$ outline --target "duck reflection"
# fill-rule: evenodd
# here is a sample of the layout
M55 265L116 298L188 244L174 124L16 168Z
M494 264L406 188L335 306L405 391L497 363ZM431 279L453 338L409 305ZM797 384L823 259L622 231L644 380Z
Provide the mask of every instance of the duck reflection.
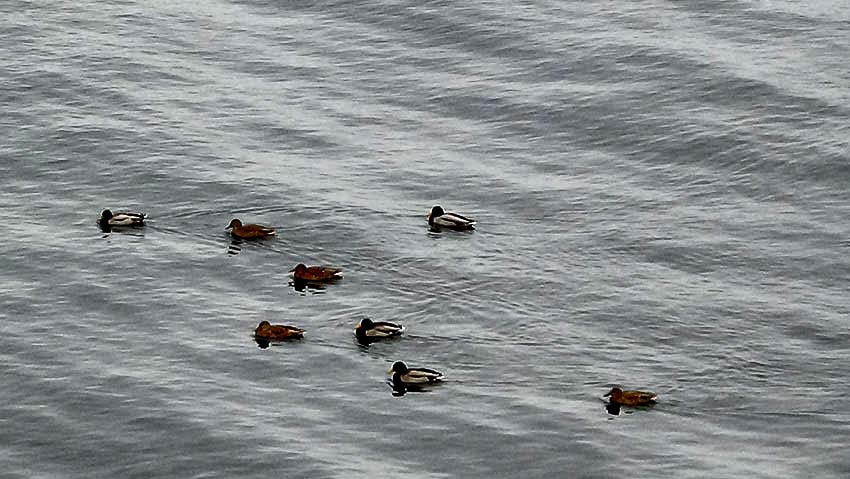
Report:
M137 227L121 227L107 226L100 225L100 228L103 233L102 238L106 238L115 233L123 235L131 236L144 237L144 231Z
M307 293L317 294L321 294L326 292L326 283L320 283L307 281L296 279L291 279L288 284L296 291L303 295Z
M621 414L621 407L619 404L613 403L606 403L605 406L606 410L608 414L617 416Z
M227 250L227 254L232 255L236 255L240 253L242 249L243 240L235 237L232 237Z
M429 391L426 385L421 385L405 383L396 376L387 379L387 383L390 387L392 392L392 396L400 397L410 392L419 393L425 393Z
M392 392L392 396L399 397L404 396L408 392L408 388L403 382L392 379L388 379L387 382L390 387Z

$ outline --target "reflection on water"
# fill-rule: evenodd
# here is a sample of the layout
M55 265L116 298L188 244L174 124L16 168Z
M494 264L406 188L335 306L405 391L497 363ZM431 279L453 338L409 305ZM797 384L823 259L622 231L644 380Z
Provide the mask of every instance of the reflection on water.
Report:
M393 396L398 397L404 396L408 392L421 392L422 388L417 386L407 385L399 379L398 374L394 374L392 378L388 379L387 382L391 389Z
M355 332L355 337L361 347L367 348L371 344L377 342L381 340L381 338L373 337L357 334Z
M269 348L272 343L276 344L296 342L300 341L304 338L300 337L295 337L287 339L281 340L272 340L254 335L253 337L257 345L261 349L265 349Z
M100 237L107 238L113 234L117 234L129 236L142 237L144 236L144 231L140 229L136 228L128 227L113 227L109 228L103 229L104 234Z
M623 406L617 403L607 402L605 404L605 408L608 414L616 416L623 414L632 414L638 410L646 410L651 409L654 405L634 406Z
M117 233L129 235L134 236L144 236L144 225L126 226L112 226L98 222L98 226L104 234L105 233L103 237L107 237L112 233Z
M231 240L228 246L227 254L231 255L235 255L239 254L242 250L242 246L243 240L231 236Z
M297 279L293 279L288 283L294 290L304 295L308 293L315 294L324 294L327 286L325 285L333 283L333 281L317 282L313 282Z
M387 384L390 386L393 396L400 397L410 392L419 393L428 393L432 387L442 384L441 382L426 383L420 384L412 384L403 382L400 377L400 373L394 373L391 378L387 378Z
M429 226L428 231L428 236L433 238L437 238L444 237L448 235L458 235L465 236L472 235L475 231L474 229L466 230L457 230L449 228L442 228L438 226Z
M403 396L407 393L408 389L402 384L396 384L391 380L387 381L391 388L392 393L391 394L395 397L399 397Z

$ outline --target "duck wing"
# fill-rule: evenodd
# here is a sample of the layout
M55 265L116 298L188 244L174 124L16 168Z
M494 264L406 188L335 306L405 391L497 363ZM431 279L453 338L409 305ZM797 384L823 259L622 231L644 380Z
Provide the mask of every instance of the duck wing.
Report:
M305 271L304 278L308 280L314 280L318 281L338 278L342 277L342 270L337 268L324 267L320 266L311 266Z
M435 370L424 368L411 368L401 378L403 382L415 384L430 383L442 380L444 377L442 373Z
M649 404L655 401L657 397L655 393L644 391L624 391L622 399L622 402L633 405Z
M386 337L400 335L404 331L404 327L401 325L389 322L377 322L373 323L373 327L365 331L366 336L373 337Z
M468 229L474 227L475 221L471 219L455 213L447 213L437 217L433 221L434 225L442 227Z
M639 397L642 402L655 402L657 398L657 394L650 392L640 392L640 393Z
M263 332L267 333L261 335L265 337L275 339L279 339L298 338L303 336L304 330L293 326L283 325L273 325L267 330Z
M144 221L145 215L141 213L119 212L114 214L108 221L109 226L125 226L142 225Z
M273 228L261 225L253 224L249 224L238 228L239 232L247 235L256 236L271 236L276 235L276 230Z

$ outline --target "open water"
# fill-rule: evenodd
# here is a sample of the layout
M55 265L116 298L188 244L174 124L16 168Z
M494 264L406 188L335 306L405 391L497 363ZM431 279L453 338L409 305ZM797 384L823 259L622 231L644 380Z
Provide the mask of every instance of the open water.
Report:
M850 5L845 0L603 1L527 1L3 0L0 4L0 218L0 476L4 478L557 478L838 478L850 476L850 414L848 410L850 353ZM444 371L448 381L425 392L393 396L384 374L395 359ZM347 277L324 288L293 289L286 273L298 262L342 266ZM601 396L614 385L652 390L660 396L656 406L609 413ZM401 339L361 347L354 340L353 326L365 316L406 325ZM425 215L434 203L479 220L473 233L428 232ZM147 228L106 234L94 223L103 208L139 210L150 215ZM261 319L306 328L305 340L259 348L251 334ZM234 244L223 230L233 217L278 227L277 239Z

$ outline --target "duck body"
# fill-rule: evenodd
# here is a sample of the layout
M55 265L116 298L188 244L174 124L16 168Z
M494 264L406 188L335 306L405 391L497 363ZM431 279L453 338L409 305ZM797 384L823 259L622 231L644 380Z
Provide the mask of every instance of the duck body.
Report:
M658 395L647 391L627 390L623 390L618 387L614 387L604 396L609 398L610 403L615 404L629 406L637 406L655 404Z
M409 368L403 361L396 361L393 365L389 372L392 373L392 381L393 385L404 386L418 386L436 383L442 381L445 376L440 372L432 369L424 368Z
M476 220L454 213L447 213L440 205L434 205L431 210L428 218L428 222L432 229L437 229L446 228L461 231L475 229Z
M292 270L288 271L293 274L293 278L297 281L308 282L319 282L332 281L342 277L342 271L341 269L322 266L312 266L308 267L303 264L298 264Z
M390 322L374 322L369 318L364 318L356 327L355 332L356 338L362 343L367 343L386 338L398 336L402 334L405 328L402 325Z
M121 211L113 213L110 209L104 209L97 223L102 227L106 228L115 227L120 227L143 226L146 215L143 213L138 213Z
M261 339L269 341L280 341L294 339L299 339L303 338L304 330L293 326L281 325L273 325L266 321L261 321L255 331L255 337Z
M256 239L267 238L276 235L276 230L273 228L256 224L247 224L243 225L239 219L233 219L225 230L228 230L234 237L242 239Z

